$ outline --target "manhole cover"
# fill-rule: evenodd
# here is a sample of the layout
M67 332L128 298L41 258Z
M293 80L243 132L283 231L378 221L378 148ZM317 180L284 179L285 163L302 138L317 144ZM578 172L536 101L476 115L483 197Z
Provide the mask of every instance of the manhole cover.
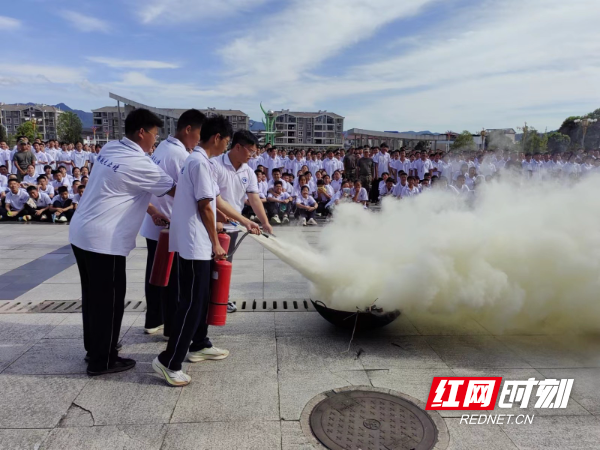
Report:
M310 426L317 439L326 447L332 450L431 450L437 442L437 429L430 417L421 409L414 404L398 396L372 391L355 390L330 394L313 409L310 418Z

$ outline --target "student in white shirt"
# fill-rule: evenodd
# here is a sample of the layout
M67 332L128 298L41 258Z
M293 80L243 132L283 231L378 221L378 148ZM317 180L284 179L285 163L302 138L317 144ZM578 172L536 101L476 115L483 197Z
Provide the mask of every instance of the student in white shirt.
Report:
M145 274L145 294L147 306L145 316L144 333L149 334L155 334L161 332L167 337L171 334L172 321L176 311L178 299L177 284L178 277L176 264L172 266L168 286L164 287L150 285L150 277L161 230L166 227L167 222L161 222L157 217L145 214L140 230L140 235L146 239L147 249L147 258ZM169 136L160 143L150 158L159 167L177 183L182 168L189 155L188 150L198 146L202 124L206 121L206 116L198 110L192 109L186 111L179 117L175 136ZM159 214L170 220L172 215L172 210L174 199L170 196L163 196L159 197L152 195L150 202Z
M27 168L26 174L23 178L22 182L21 183L22 187L26 188L31 185L35 186L36 184L37 186L37 176L35 172L35 166L30 164Z
M44 173L44 166L49 164L53 160L49 156L44 150L43 144L36 144L36 155L35 174L38 175Z
M233 207L237 213L242 214L245 202L249 204L254 214L262 224L265 232L272 233L272 229L270 225L259 194L257 177L247 163L252 152L256 151L258 140L249 130L239 130L233 134L230 150L225 154L212 158L216 182L220 193L220 197ZM227 260L232 263L233 255L240 229L229 224L225 223L223 227L230 237L229 251ZM228 313L234 313L237 309L234 303L228 301ZM279 169L273 169L273 178L281 179L281 174Z
M420 194L420 191L416 184L418 182L417 177L416 177L411 176L407 177L407 186L405 186L402 190L401 194L401 198L404 198L416 196Z
M77 188L76 193L73 195L72 202L74 206L75 211L76 210L81 200L86 187L86 185L81 184L77 186Z
M48 183L48 179L45 175L41 175L37 177L38 188L39 192L48 195L48 196L51 200L54 196L55 191L52 185Z
M277 181L274 185L274 192L267 195L267 214L272 224L289 224L289 214L291 209L289 204L292 200L291 196L286 192L283 191L282 181ZM309 187L305 186L301 186L304 187Z
M335 171L332 177L331 185L334 191L334 192L338 192L340 189L342 185L342 179L341 174L339 171Z
M408 186L407 178L408 178L407 174L401 171L400 176L400 180L394 187L392 191L392 195L397 198L401 198L403 189Z
M425 151L422 151L420 159L415 161L414 167L416 171L415 175L418 177L419 181L424 179L424 175L432 170L432 164L430 160L429 160Z
M380 188L379 193L379 200L383 200L383 197L390 196L392 195L395 186L394 185L394 181L395 180L390 177L388 177L384 185Z
M81 277L84 335L84 345L89 355L88 374L92 376L129 370L135 366L135 361L118 356L117 346L124 309L126 286L126 257L136 245L136 238L146 212L156 216L156 220L167 220L150 203L151 196L173 195L175 188L172 178L145 155L150 150L163 123L154 113L142 108L131 111L125 121L125 138L107 143L96 163L94 174L87 183L86 192L80 202L69 227L69 239L73 249Z
M73 163L71 157L71 153L68 149L67 144L63 143L61 145L61 150L58 154L56 164L57 168L64 166L69 175L72 171Z
M267 188L268 192L274 192L274 183L278 181L281 181L283 189L283 191L287 192L289 187L287 182L282 179L281 173L280 169L273 169L272 174L272 178L268 183Z
M361 203L366 209L368 200L369 200L367 192L365 188L363 188L361 183L358 179L354 184L354 187L351 191L352 201L356 203Z
M218 360L226 358L229 354L228 350L219 349L213 346L208 337L207 313L210 296L211 270L211 259L224 260L228 255L219 243L216 226L217 208L225 215L239 220L253 232L258 232L258 227L243 217L219 195L219 188L216 182L214 163L208 159L224 153L231 139L233 132L232 126L224 116L216 116L208 119L203 123L200 136L200 143L186 160L179 176L177 191L172 208L169 250L176 253L176 263L179 267L178 272L179 300L167 348L154 359L152 366L155 371L163 376L168 384L174 386L188 385L192 378L181 370L184 358L193 363L209 359Z
M9 189L6 194L5 201L5 208L0 207L0 221L27 221L31 220L30 210L26 208L29 198L26 190L21 188L20 183L15 178L8 180L8 185Z
M333 151L329 150L327 153L327 157L323 162L323 168L329 176L333 176L334 172L338 169L336 161L333 157Z
M389 175L389 170L390 156L388 152L387 152L389 147L385 142L381 146L381 151L378 155L376 160L373 158L374 161L376 161L375 167L376 173L378 178L382 177L383 173L387 172Z
M466 196L470 195L472 191L469 188L465 183L465 179L466 179L465 175L460 174L462 175L458 175L455 185L455 186L458 191L460 195L466 195Z
M35 203L36 207L31 209L30 214L33 220L38 221L48 221L50 217L49 209L52 205L52 201L49 196L44 193L39 192L38 188L35 186L30 186L27 188L27 192L30 198Z
M299 217L301 218L301 222L302 226L312 225L318 225L314 218L315 216L315 212L317 209L317 203L312 196L309 195L309 190L308 186L303 186L301 189L301 196L296 199L296 205Z

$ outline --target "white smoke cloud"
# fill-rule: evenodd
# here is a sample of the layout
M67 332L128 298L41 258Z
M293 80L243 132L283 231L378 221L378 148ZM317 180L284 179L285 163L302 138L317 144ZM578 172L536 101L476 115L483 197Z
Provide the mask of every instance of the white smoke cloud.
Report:
M473 315L495 331L517 328L531 331L537 327L549 327L554 330L596 328L600 322L600 230L596 225L600 212L600 204L595 198L600 190L600 177L591 177L571 186L549 182L537 185L522 185L516 181L495 182L485 185L472 206L444 192L427 192L414 199L384 201L381 213L372 213L354 205L342 205L337 209L334 222L323 230L319 251L287 241L270 249L313 282L313 296L335 309L352 311L371 305L376 298L376 304L386 310L399 309L404 313L443 316Z

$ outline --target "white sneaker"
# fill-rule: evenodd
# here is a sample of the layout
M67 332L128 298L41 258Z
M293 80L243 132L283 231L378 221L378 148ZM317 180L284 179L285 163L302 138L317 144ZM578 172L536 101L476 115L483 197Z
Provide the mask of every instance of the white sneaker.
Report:
M273 224L281 224L281 222L278 216L276 215L274 216L270 219L272 225Z
M158 359L156 356L152 363L152 367L155 372L163 376L168 384L172 386L184 386L188 385L191 381L191 377L180 370L178 371L173 371L164 366Z
M57 217L56 221L63 223L67 222L67 218L64 216L62 216L58 218Z
M302 226L307 226L307 221L305 217L303 217L301 223Z
M237 311L237 306L232 302L228 302L227 307L227 312L229 313L233 313Z
M196 352L188 352L187 357L187 361L194 363L206 360L221 360L227 358L229 355L229 351L224 349L220 349L213 346Z
M164 330L164 325L159 325L158 327L152 328L145 328L144 330L145 334L147 334L152 335Z
M253 213L251 216L250 214L249 220L253 221L257 218L256 217Z
M308 225L317 225L317 222L312 218L308 220Z
M289 224L290 221L288 216L286 215L283 216L282 224Z

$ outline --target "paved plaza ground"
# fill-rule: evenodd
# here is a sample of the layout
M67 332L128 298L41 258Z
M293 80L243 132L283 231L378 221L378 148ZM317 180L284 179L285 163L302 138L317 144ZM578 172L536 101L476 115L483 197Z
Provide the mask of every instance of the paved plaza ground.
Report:
M219 449L296 450L313 448L303 434L299 421L305 405L318 394L351 385L393 389L426 403L433 376L498 376L514 379L575 378L573 389L567 409L528 409L524 412L536 415L531 425L459 425L461 411L440 412L450 433L450 449L600 449L600 338L592 336L520 335L494 335L473 319L451 324L422 321L404 314L390 326L368 334L358 334L347 352L351 335L328 324L315 312L293 311L292 305L308 298L308 281L252 240L246 238L235 258L231 294L238 304L267 301L267 306L278 300L276 311L239 312L228 316L227 326L209 329L215 345L232 351L227 360L185 365L193 383L183 388L170 388L151 370L151 360L166 346L161 337L143 334L143 312L126 312L122 329L123 354L139 361L134 371L93 378L86 376L80 313L10 313L11 308L55 299L58 306L80 299L79 276L67 242L67 225L3 224L0 251L0 449ZM145 241L140 238L127 263L128 297L132 309L144 299ZM317 244L320 229L303 230L312 246ZM290 312L281 309L285 299ZM281 230L281 237L294 230Z

